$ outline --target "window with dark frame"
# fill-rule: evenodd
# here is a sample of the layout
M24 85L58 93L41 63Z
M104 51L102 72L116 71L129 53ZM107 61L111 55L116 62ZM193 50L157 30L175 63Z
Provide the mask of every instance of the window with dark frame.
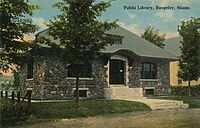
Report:
M92 66L89 64L85 65L79 65L78 69L79 75L79 77L86 78L90 78L92 74ZM77 65L72 64L68 66L67 69L67 77L76 77L76 75Z
M87 90L79 90L79 97L85 97L86 99L87 95ZM76 90L74 90L74 97L76 97Z
M29 60L31 61L28 61L27 66L27 79L29 79L33 78L33 62L34 64L33 60Z
M156 79L157 77L157 64L151 63L142 63L142 67L141 76L142 79Z
M145 89L145 95L149 96L147 95L151 96L149 95L154 95L154 89Z

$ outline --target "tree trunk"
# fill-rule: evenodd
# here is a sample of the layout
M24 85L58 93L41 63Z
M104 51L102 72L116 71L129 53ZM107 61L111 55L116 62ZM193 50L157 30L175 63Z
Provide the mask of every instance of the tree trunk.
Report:
M76 108L79 108L80 107L79 100L79 76L77 74L76 81Z
M31 102L32 90L27 90L27 94L28 104L28 108L30 111L31 107Z
M188 78L188 96L192 96L191 95L190 91L191 93L190 89L191 91L190 85L191 87L190 82L190 78Z

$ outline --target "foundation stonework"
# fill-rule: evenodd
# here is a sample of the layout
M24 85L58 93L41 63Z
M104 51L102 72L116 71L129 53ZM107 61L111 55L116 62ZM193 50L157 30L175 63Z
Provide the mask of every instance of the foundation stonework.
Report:
M135 60L132 65L131 68L129 66L129 87L133 88L136 87L143 87L141 88L145 89L145 87L155 87L154 92L155 95L165 95L169 94L170 88L169 81L170 83L169 68L169 60L162 59L150 58L143 58L139 57L141 58ZM142 62L148 62L157 64L157 79L141 79Z

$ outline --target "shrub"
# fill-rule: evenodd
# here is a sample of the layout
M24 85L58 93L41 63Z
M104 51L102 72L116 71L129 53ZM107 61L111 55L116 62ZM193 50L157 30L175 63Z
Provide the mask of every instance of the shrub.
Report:
M188 86L172 86L171 89L171 94L174 95L183 96L187 96L188 94ZM190 88L190 92L191 96L200 96L200 85L194 85L196 86L191 86Z
M5 126L6 125L11 125L16 124L16 123L25 121L30 113L26 105L22 104L21 105L17 103L13 104L9 99L0 99L0 111L1 121L1 125Z

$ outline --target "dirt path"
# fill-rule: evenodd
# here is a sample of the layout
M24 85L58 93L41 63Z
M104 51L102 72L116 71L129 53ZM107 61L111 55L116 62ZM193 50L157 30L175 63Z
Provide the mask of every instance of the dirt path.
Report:
M53 122L41 123L28 126L20 126L20 128L200 128L200 109L190 109L186 110L167 110L153 111L145 113L134 113L118 114L105 116L101 116L86 118L70 119L66 119ZM14 127L17 128L19 127Z

